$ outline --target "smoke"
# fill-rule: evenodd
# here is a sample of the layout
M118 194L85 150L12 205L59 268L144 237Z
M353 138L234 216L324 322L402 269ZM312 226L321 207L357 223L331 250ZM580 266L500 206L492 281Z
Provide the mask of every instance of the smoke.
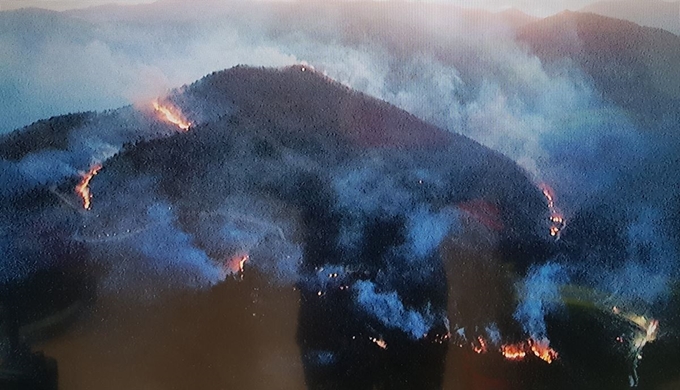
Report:
M93 258L107 269L108 273L103 285L104 290L119 292L128 291L135 293L141 288L154 296L164 288L205 288L223 281L233 271L211 259L204 251L194 245L194 237L182 229L173 206L158 196L157 180L143 176L120 182L108 175L102 173L100 183L92 183L95 199L92 210L86 214L85 223L74 237L80 242L84 243L93 254ZM105 186L113 185L116 190L112 196L106 196L99 190ZM139 196L146 193L146 197Z
M139 249L142 254L153 261L153 270L159 273L169 272L185 272L192 273L195 279L194 286L214 285L226 278L226 272L211 261L205 253L191 245L191 236L175 227L176 219L172 212L172 205L155 204L147 212L150 222L156 226L143 232L136 238L135 242L139 243ZM181 278L186 281L191 278Z
M383 293L376 291L376 286L369 281L362 281L355 283L354 288L356 291L358 304L365 310L378 319L381 323L389 328L396 328L405 332L415 339L419 339L427 335L435 324L435 316L431 313L429 307L422 311L416 311L405 308L401 300L396 292Z
M494 345L500 345L502 342L502 337L497 325L493 323L485 327L485 329L486 333L490 340Z
M184 26L176 26L168 20L155 25L158 29L135 24L92 23L56 12L28 9L0 13L0 54L9 61L0 70L0 79L5 87L0 88L0 110L5 114L0 129L2 134L40 119L71 112L112 109L138 102L144 102L163 94L169 89L191 82L213 71L230 67L241 63L274 66L288 65L296 62L295 58L264 42L260 42L232 28L212 30L197 19Z
M459 228L458 211L450 207L437 207L437 201L453 196L450 179L446 178L446 166L439 167L431 161L426 164L416 158L386 155L376 155L333 173L334 179L333 186L337 195L337 208L342 217L338 242L347 263L362 266L377 267L375 280L357 280L351 287L361 308L385 326L400 330L416 339L422 338L434 328L448 323L444 309L446 284L438 250L445 238L456 234ZM428 296L414 298L415 291L432 290L439 292ZM345 272L340 271L338 280L344 283ZM324 267L325 273L336 268L332 267Z
M618 258L615 265L604 263L595 256L590 261L596 264L601 264L601 272L587 273L581 276L598 289L633 306L648 306L654 304L666 305L668 298L668 291L677 275L677 251L666 232L664 211L658 209L640 206L632 216L631 220L620 233L624 245L620 248L616 248L614 253Z
M545 321L546 315L560 306L562 302L562 297L559 288L569 281L563 266L553 263L547 263L543 265L534 267L529 270L528 274L520 284L518 288L518 294L521 298L517 308L514 314L514 318L522 324L526 333L535 340L543 340L548 338Z

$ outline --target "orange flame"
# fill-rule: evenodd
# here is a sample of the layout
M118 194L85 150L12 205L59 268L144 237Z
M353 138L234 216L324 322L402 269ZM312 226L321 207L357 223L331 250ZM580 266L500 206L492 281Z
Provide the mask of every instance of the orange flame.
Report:
M249 259L249 255L246 253L242 253L231 257L226 262L226 266L229 271L233 274L238 274L242 277L245 269L245 265Z
M555 204L556 197L553 189L546 183L542 183L538 185L544 196L548 202L548 208L550 212L550 235L556 239L559 239L562 230L565 226L566 222L562 213L559 209Z
M483 337L479 336L477 338L479 345L474 345L472 346L474 351L475 352L479 354L486 353L487 351L487 344Z
M162 115L162 119L175 125L180 129L186 132L192 124L186 120L178 108L174 106L167 104L161 104L158 100L154 100L152 104L155 111Z
M78 185L75 188L75 192L82 198L83 202L83 208L87 210L91 209L91 205L92 195L89 186L90 183L93 178L99 171L102 167L99 163L90 168L90 170L86 173L81 173L82 178Z
M539 340L529 339L529 343L531 350L534 354L536 356L550 364L557 359L558 355L556 351L549 347L549 340L545 339Z
M648 343L652 342L656 340L659 328L659 324L658 320L647 318L644 316L639 316L632 314L628 314L624 316L639 326L644 333L643 333L638 336L633 340L633 344L636 348L641 349Z
M524 359L531 353L537 357L550 364L558 358L558 353L553 349L549 347L549 340L546 339L538 340L531 338L526 341L501 346L501 353L506 359L514 361L519 361Z
M513 360L517 361L522 360L526 357L526 352L524 347L524 343L520 343L516 344L505 345L501 346L501 352L505 358L509 360Z
M376 345L382 349L387 349L387 344L385 340L381 338L369 337L369 340L376 344Z

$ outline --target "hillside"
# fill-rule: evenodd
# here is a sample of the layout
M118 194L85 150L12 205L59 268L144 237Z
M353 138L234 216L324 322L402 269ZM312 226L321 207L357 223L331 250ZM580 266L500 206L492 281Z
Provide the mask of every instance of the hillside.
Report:
M396 360L433 374L428 380L436 381L447 348L436 342L447 334L450 290L473 296L512 286L500 263L540 261L549 255L544 198L515 163L465 137L436 128L391 105L346 87L302 65L278 69L239 67L214 73L173 93L167 99L195 126L169 137L139 142L104 162L101 173L92 181L93 206L78 237L96 248L95 255L105 256L114 269L122 262L145 272L126 275L124 282L156 280L202 286L221 282L225 274L247 279L260 274L274 285L294 283L299 305L297 340L305 370L314 370L314 354L321 349L358 354L349 364L362 366L373 373L359 378L364 381L410 380L418 373L399 373L401 365L387 363ZM481 262L493 281L470 292L447 280L464 245L470 257L457 266L473 270ZM350 346L345 343L354 334L379 334L391 343L385 355L375 355L375 341L359 340ZM405 311L409 319L379 313L386 296L396 312ZM518 248L538 242L531 256L513 257ZM421 359L402 352L416 344L428 353ZM259 368L239 372L239 377L251 378ZM500 317L499 310L489 310L485 316ZM443 245L450 247L446 259L441 255ZM475 260L481 252L489 256Z
M643 26L659 28L669 31L680 36L680 2L676 1L650 0L644 1L629 0L627 1L602 1L594 3L583 8L578 11L598 14L604 16L631 21Z
M375 187L365 201L372 205L378 198L394 206L410 198L407 214L395 218L412 218L410 206L433 212L457 206L478 217L510 241L531 241L546 234L544 198L525 174L513 161L463 136L439 129L392 105L350 89L303 65L279 69L239 67L211 74L193 84L176 90L160 101L172 105L192 123L188 132L183 132L150 106L130 107L99 113L76 114L43 120L0 138L6 186L1 196L11 199L10 204L22 204L37 191L50 200L27 211L27 222L47 212L55 212L55 218L69 220L89 193L77 195L73 188L94 165L103 164L102 172L90 183L93 209L100 218L84 211L84 226L63 227L65 232L86 241L125 230L145 229L151 223L145 215L159 202L174 204L188 234L201 236L190 214L218 212L235 198L277 200L301 213L305 207L320 208L303 202L320 197L333 205L358 195L345 194L342 183L349 180L359 186ZM328 218L342 220L345 206L332 206ZM30 222L18 234L30 234Z
M126 160L148 173L161 172L178 185L184 186L188 181L200 180L190 187L197 189L216 186L203 180L222 180L218 176L197 172L226 164L236 164L225 151L234 149L233 144L243 144L237 155L253 164L261 164L263 158L275 158L269 164L288 157L276 169L302 169L318 173L362 159L368 155L401 156L412 164L423 165L422 169L447 170L448 184L459 201L482 198L499 205L508 212L506 223L520 230L538 223L541 213L534 214L536 206L540 209L543 200L515 163L465 137L445 131L421 121L412 115L386 103L350 89L305 66L293 66L281 70L241 67L214 73L191 85L176 91L168 97L196 125L187 133L138 145L105 164L109 170ZM286 161L298 160L304 167L286 166ZM171 197L184 196L179 192L174 192ZM518 206L523 201L534 206ZM210 198L212 194L202 194L201 198ZM437 160L434 166L427 166ZM261 179L266 176L254 175Z
M564 12L523 27L518 35L519 39L527 43L535 54L548 64L574 63L590 76L601 93L616 104L632 112L647 126L657 126L666 122L674 124L680 111L680 80L677 76L680 72L680 37L660 29L639 26L631 22L586 13Z
M64 242L77 244L75 255L60 260L80 263L85 253L105 296L99 309L115 319L49 346L49 353L65 362L65 377L76 388L115 388L121 372L127 381L172 386L173 381L205 380L205 389L224 386L221 365L196 365L184 376L185 355L211 353L220 363L235 360L228 373L247 388L261 388L268 369L251 364L274 352L297 364L295 372L314 370L322 359L317 351L338 351L342 363L362 372L360 380L390 389L390 383L411 383L422 374L434 389L443 379L449 336L459 329L496 324L503 337L513 342L529 336L513 315L517 274L552 257L557 247L549 236L547 199L514 161L468 138L433 126L386 102L351 89L305 64L276 69L240 66L212 73L153 102L100 113L77 114L43 120L0 139L1 161L33 186L2 194L7 213L2 226L8 242L33 242L26 237L39 236L41 248L15 247L7 251L4 279L32 280L38 266L49 269L55 265L22 262L27 255L52 263L53 257L43 255ZM168 290L181 297L154 307L139 325L126 300L159 299ZM532 356L522 368L530 371L539 363L549 379L562 377L561 365L548 366ZM460 353L448 363L449 375L469 372L458 364L475 352L450 345ZM116 354L87 353L101 329L114 335L102 343ZM257 350L243 345L228 349L241 338L255 344L262 334L268 335ZM213 322L233 333L214 343ZM489 354L503 369L514 370L517 364ZM276 293L278 297L260 305L259 297ZM130 364L130 355L154 364ZM3 169L6 184L15 179ZM573 375L565 371L567 389ZM285 334L278 333L278 324L285 324ZM277 317L259 319L263 312ZM332 375L332 380L355 380ZM142 343L123 343L137 337ZM80 375L84 367L94 375ZM229 283L230 276L244 284ZM578 247L582 239L568 241Z

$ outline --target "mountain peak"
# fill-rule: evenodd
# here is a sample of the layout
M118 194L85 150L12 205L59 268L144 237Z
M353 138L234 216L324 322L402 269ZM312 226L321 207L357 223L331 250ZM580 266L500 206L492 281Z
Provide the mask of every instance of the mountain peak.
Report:
M412 115L385 102L356 91L326 76L309 65L300 64L278 69L239 66L210 74L172 97L180 106L184 106L197 117L199 122L214 118L217 113L234 109L255 122L258 126L272 126L291 133L310 132L340 138L351 144L362 147L406 147L441 146L449 144L454 136L450 133L422 121ZM299 118L306 118L302 123Z

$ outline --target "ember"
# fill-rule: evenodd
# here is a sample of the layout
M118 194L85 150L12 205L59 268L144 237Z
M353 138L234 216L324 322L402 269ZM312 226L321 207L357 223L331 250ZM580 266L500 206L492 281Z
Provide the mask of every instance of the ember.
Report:
M488 349L487 348L487 344L483 337L479 336L478 338L477 336L478 345L473 344L472 346L474 351L479 354L486 353Z

